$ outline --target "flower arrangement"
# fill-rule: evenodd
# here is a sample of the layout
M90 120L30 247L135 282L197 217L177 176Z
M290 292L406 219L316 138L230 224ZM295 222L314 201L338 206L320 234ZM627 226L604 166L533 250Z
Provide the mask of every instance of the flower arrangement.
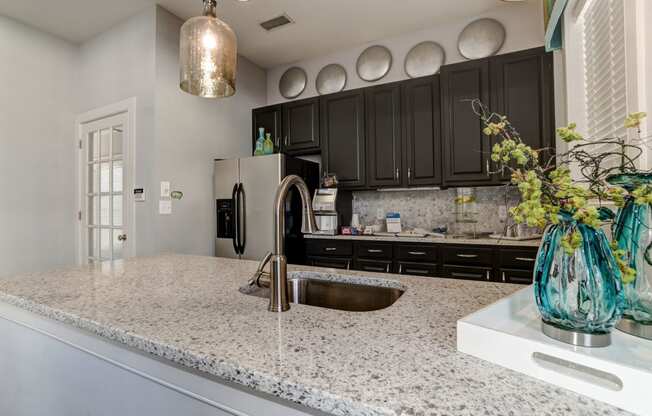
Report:
M570 151L552 156L552 149L534 149L524 143L518 132L505 116L490 111L478 100L472 100L473 109L483 122L483 133L495 141L490 156L498 170L490 173L507 172L511 174L511 183L519 189L521 199L518 205L510 209L510 213L516 223L525 223L529 226L542 228L548 224L558 224L562 215L570 217L575 221L596 228L614 219L615 214L602 203L609 202L620 208L624 205L626 197L631 197L639 204L652 204L652 186L643 183L631 189L610 185L607 179L619 174L642 173L635 165L643 150L635 144L627 144L623 138L586 139L576 131L575 123L557 129L557 134L563 141L573 144ZM612 250L625 284L635 279L635 271L627 265L625 252L612 243ZM567 254L571 255L582 243L582 234L577 229L561 239L561 245ZM640 123L647 114L639 112L631 114L624 120L624 127L635 129L640 133ZM577 165L580 178L574 180L571 176L570 164ZM604 148L609 150L597 151Z

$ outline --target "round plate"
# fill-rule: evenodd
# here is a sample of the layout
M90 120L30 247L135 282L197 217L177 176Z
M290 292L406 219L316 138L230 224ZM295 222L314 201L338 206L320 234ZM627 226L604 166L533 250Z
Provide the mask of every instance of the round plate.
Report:
M414 78L433 75L437 73L442 65L445 63L445 51L438 43L430 41L425 41L414 46L408 53L405 59L404 69L406 73L410 78Z
M279 91L282 96L288 99L296 98L305 90L307 83L307 77L306 73L302 68L296 67L292 67L285 71L279 82Z
M347 80L347 74L345 68L338 64L329 64L321 69L316 79L316 89L320 95L328 94L342 91L345 88Z
M459 36L458 41L458 48L461 55L468 59L478 59L488 57L497 53L501 48L505 40L506 34L505 27L495 19L483 18L474 21L465 27Z
M369 81L376 81L383 78L390 70L392 63L392 56L390 51L385 46L375 45L364 50L358 58L356 67L358 75L362 80Z

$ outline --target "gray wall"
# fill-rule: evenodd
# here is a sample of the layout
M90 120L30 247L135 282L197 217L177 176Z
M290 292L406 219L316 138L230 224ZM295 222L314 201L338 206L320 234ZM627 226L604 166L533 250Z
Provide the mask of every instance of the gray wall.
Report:
M266 104L266 76L264 71L243 57L238 60L237 81L237 92L235 96L218 100L201 98L185 93L178 88L179 30L183 21L159 6L157 10L155 126L156 145L154 151L156 162L155 176L157 181L170 181L173 190L184 192L183 200L173 202L172 215L163 216L156 214L159 250L190 254L213 255L215 222L213 191L213 159L218 158L230 158L251 155L251 109Z
M79 103L78 112L80 113L115 103L136 96L136 136L135 140L136 158L135 186L151 189L154 182L154 160L153 149L155 145L154 114L156 14L156 7L150 7L109 30L84 43L80 49L80 82L78 87ZM153 198L149 197L146 203L139 203L136 208L135 220L136 226L135 231L137 254L153 254L157 237L152 218L156 209Z
M320 69L331 63L339 63L345 67L348 75L346 90L401 80L408 78L404 71L404 58L409 50L420 41L431 40L440 43L445 50L447 63L453 63L465 60L457 50L457 39L459 34L469 22L481 17L492 17L502 22L506 29L506 40L500 53L505 53L543 45L543 15L541 1L529 1L520 3L510 3L494 2L498 5L492 11L480 16L441 24L425 30L409 33L396 37L381 39L345 50L336 51L328 55L315 57L269 69L267 77L267 100L269 104L286 101L278 92L279 79L288 67L297 65L305 69L308 75L308 86L299 99L317 95L315 87L315 79ZM357 75L355 67L357 58L364 49L373 44L380 44L389 48L393 55L394 61L390 71L382 80L372 83L361 80Z
M0 15L0 17L0 117L0 275L52 268L73 262L75 253L75 231L76 190L74 186L76 163L73 133L75 109L74 92L76 88L76 47Z

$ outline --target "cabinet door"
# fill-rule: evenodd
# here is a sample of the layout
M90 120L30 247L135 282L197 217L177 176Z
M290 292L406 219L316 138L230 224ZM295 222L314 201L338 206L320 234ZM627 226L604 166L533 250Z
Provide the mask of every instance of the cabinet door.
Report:
M483 126L481 120L473 111L470 100L479 99L489 106L489 64L487 59L481 59L442 67L441 73L442 113L443 137L444 184L453 186L458 185L480 185L492 182L492 178L488 174L489 153L491 148L491 140L482 133Z
M533 270L505 269L500 269L500 280L505 283L522 284L528 285L533 284Z
M403 129L404 133L405 155L407 170L405 175L408 186L441 185L442 179L441 113L440 108L440 78L437 76L421 78L405 81L402 86Z
M365 170L365 140L364 117L364 90L353 90L321 97L321 127L322 147L322 163L324 171L328 173L336 174L341 189L351 189L362 188L366 185Z
M355 263L355 269L362 271L384 273L391 273L392 271L393 262L390 260L386 261L378 260L370 260L358 259Z
M398 261L398 273L401 274L420 276L438 277L439 275L437 264L431 263L422 263L412 262Z
M367 88L365 92L365 99L367 158L368 186L399 186L403 183L402 173L402 146L400 122L400 84L390 84Z
M300 100L282 104L283 114L283 151L288 154L306 154L319 152L320 148L319 123L319 98Z
M552 53L546 53L544 48L536 48L504 55L493 57L490 62L492 91L491 110L501 114L505 114L520 134L525 143L536 149L549 148L547 152L542 152L542 157L551 156L554 143L555 132L554 109L554 93L553 62Z
M307 264L311 266L318 267L338 269L349 270L351 267L351 259L349 258L323 257L307 256Z
M273 105L252 110L252 134L253 142L252 155L255 150L256 142L259 136L259 128L264 128L265 133L270 133L275 145L275 152L280 151L282 138L282 114L281 105Z
M449 265L445 263L442 267L442 277L461 279L469 280L488 281L492 281L492 269L487 267L467 266Z

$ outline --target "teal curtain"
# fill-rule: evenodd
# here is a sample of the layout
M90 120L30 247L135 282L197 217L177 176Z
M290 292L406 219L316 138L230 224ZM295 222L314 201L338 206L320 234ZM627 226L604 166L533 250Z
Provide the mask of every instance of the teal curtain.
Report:
M563 13L569 0L544 0L544 18L546 23L545 40L545 47L548 52L560 49L563 47L563 35L562 31L563 21Z

